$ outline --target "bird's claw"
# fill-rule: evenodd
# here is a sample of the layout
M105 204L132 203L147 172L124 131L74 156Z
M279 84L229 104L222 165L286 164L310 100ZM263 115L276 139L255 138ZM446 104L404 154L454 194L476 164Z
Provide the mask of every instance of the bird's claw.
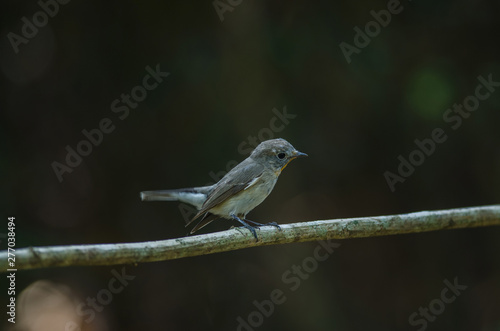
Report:
M277 228L278 228L279 231L282 231L282 228L275 222L270 222L265 225L268 225L273 226Z
M256 240L257 241L258 241L257 232L256 234L255 227L254 227L248 224L244 221L235 215L233 214L231 217L241 223L243 227L247 228L252 233Z
M260 223L246 219L243 219L247 222L251 223L255 225L255 227L259 228L261 226L273 226L277 228L281 231L282 230L280 226L275 222L269 222L265 224Z

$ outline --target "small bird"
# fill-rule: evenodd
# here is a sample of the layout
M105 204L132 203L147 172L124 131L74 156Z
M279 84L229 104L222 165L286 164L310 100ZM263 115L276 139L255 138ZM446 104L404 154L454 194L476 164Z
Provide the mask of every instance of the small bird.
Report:
M141 192L141 200L146 201L178 201L190 204L199 211L192 219L187 221L186 227L201 216L203 217L189 233L192 234L218 218L234 219L250 230L254 237L258 240L255 227L247 223L262 226L265 225L246 219L247 214L266 199L273 189L279 176L285 167L294 159L309 156L306 154L298 151L286 140L279 138L262 142L254 150L251 155L232 169L216 184L209 186L169 190L147 191ZM275 221L267 224L280 228Z

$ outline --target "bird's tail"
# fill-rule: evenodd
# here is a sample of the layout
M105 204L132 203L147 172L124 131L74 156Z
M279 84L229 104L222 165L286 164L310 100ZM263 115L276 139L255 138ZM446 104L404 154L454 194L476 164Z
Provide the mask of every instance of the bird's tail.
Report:
M203 187L190 188L167 190L145 191L141 192L141 201L178 201L187 203L192 205L199 210L205 201L208 195L212 188L212 186L207 186Z

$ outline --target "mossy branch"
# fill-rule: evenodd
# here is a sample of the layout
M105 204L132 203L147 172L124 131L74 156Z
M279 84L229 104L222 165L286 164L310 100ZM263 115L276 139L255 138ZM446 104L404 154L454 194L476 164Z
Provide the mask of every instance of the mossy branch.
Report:
M243 228L234 228L226 231L166 240L135 243L79 245L44 247L32 247L16 249L16 266L18 270L72 266L86 266L132 264L177 259L194 256L204 255L253 247L320 240L361 238L401 234L417 233L441 230L500 225L500 205L432 211L425 211L407 214L371 217L311 221L281 225L281 231L271 226L262 227L257 232L259 238L257 242L250 232ZM0 272L5 272L8 268L7 251L0 251Z

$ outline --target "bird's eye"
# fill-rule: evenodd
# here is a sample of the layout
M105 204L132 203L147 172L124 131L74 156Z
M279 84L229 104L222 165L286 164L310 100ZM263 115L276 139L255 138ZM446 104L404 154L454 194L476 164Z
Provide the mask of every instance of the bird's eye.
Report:
M276 155L278 156L277 157L280 159L284 159L286 155L285 153L280 153Z

